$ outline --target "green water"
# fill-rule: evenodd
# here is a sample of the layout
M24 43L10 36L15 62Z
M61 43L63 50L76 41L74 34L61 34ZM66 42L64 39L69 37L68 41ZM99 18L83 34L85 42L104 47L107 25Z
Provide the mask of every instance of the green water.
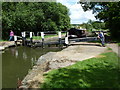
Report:
M27 75L28 71L32 68L33 64L33 62L37 61L40 56L50 51L57 51L61 50L58 48L49 48L41 49L43 48L38 48L32 49L34 48L25 47L19 46L21 47L15 47L7 49L2 53L2 88L16 88L17 84L15 83L17 83L17 79L20 78L21 80Z

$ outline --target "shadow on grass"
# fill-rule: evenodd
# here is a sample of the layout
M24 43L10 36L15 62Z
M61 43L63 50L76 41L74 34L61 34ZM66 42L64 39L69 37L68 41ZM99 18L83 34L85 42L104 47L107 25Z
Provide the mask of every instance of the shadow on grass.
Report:
M47 80L42 86L42 88L120 88L120 82L119 75L120 77L120 72L118 72L118 69L113 67L114 66L110 66L102 67L102 65L95 65L94 67L90 66L89 65L87 69L82 69L70 68L71 69L64 68L56 70L56 72L54 73L49 74L47 75L48 74L45 75L47 79Z

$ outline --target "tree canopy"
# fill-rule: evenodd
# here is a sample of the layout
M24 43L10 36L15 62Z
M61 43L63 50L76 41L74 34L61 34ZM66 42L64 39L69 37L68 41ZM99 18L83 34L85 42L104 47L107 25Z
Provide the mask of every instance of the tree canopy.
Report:
M94 30L102 30L100 29L104 30L108 29L105 27L105 23L104 22L96 21L89 20L87 21L89 22L80 24L76 25L78 24L72 26L76 26L75 27L80 29L81 28L87 29L87 31L91 31L90 32Z
M120 21L119 23L120 19L120 1L118 2L88 2L90 3L86 2L80 2L81 6L83 7L84 11L91 10L93 10L93 14L94 13L97 15L95 17L100 20L103 20L105 22L107 29L108 27L111 33L111 35L112 37L120 40L120 36L119 38L120 32Z
M70 25L69 11L68 8L60 3L52 2L3 2L2 5L2 21L3 39L4 39L9 36L9 30L12 29L15 33L16 35L20 35L22 31L31 31L35 32L46 31L57 31L64 30L64 28L68 28Z

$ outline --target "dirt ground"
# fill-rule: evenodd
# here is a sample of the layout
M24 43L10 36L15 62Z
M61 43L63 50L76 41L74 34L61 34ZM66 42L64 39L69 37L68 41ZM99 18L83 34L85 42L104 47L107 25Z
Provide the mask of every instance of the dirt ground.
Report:
M100 54L106 51L109 46L114 52L116 52L119 56L119 46L118 48L117 44L107 44L106 47L101 47L99 43L93 43L81 42L77 42L79 43L74 43L70 46L66 48L61 51L57 52L49 52L46 54L41 56L38 60L37 64L33 68L28 74L23 81L23 88L24 86L25 85L30 86L34 88L40 87L39 86L39 84L43 82L43 73L45 73L53 69L57 69L59 68L68 66L73 64L77 62L78 61L86 60L87 59L98 56ZM5 43L0 43L0 46L6 46L12 44L14 44L14 42L3 42Z
M68 66L73 64L77 62L78 61L80 61L88 59L96 56L100 54L101 53L105 52L107 49L107 47L102 47L97 43L92 43L82 42L78 42L80 43L75 43L70 46L66 48L61 51L57 52L48 52L47 54L43 55L39 58L37 63L28 75L24 78L23 83L27 85L28 86L32 86L33 88L37 88L39 84L37 83L42 83L43 81L43 73L46 73L51 70L53 69L57 69L59 68ZM42 67L43 72L41 70Z
M40 62L41 63L43 61L47 61L49 62L48 67L48 69L56 69L62 67L68 66L73 64L78 61L80 61L94 57L100 54L101 53L102 53L107 49L106 47L102 47L97 43L92 43L82 42L78 42L80 43L75 43L71 45L73 46L70 46L67 48L61 51L57 52L50 52L46 54L39 58L38 63L37 61L38 66Z

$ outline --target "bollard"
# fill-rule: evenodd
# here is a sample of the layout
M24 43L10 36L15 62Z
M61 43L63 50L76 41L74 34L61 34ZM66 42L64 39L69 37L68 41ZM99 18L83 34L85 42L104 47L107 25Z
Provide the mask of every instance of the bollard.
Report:
M41 32L42 44L42 48L44 48L44 32Z

